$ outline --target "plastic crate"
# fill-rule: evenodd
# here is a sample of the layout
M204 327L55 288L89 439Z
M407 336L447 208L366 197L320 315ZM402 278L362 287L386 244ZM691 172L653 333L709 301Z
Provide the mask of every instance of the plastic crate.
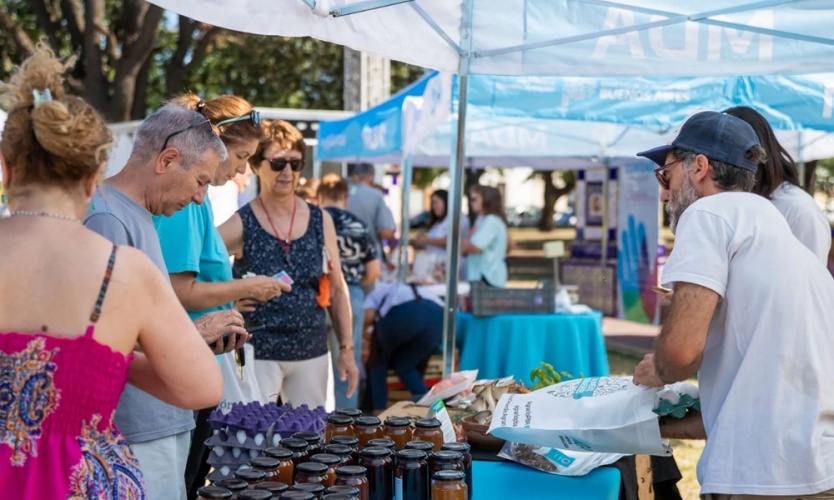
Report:
M471 311L474 316L479 317L513 313L525 314L538 313L555 313L555 297L556 291L554 282L550 280L543 280L534 288L494 288L482 282L472 283L470 294Z

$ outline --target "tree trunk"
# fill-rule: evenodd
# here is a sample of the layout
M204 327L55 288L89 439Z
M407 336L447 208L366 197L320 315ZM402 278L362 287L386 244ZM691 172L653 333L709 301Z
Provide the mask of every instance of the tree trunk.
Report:
M541 218L538 226L540 231L545 232L553 230L555 225L553 218L555 211L555 205L558 200L557 192L557 188L553 181L553 171L546 171L541 174L542 181L544 182L544 201L541 213Z
M813 196L816 186L816 174L817 160L810 161L806 162L805 161L804 178L800 180L802 184L804 190Z
M147 100L147 92L150 68L152 63L152 57L148 57L136 77L136 84L130 117L131 120L141 120L145 118L147 114L148 105ZM159 103L153 103L155 107Z

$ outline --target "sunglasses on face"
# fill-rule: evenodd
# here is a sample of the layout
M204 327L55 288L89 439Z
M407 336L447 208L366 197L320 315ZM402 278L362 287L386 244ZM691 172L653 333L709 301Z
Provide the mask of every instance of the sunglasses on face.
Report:
M654 170L654 173L658 182L663 189L666 190L670 189L669 169L679 163L683 162L683 159L679 159L661 166Z
M205 120L200 122L196 124L191 125L180 130L174 132L168 135L165 139L162 147L160 152L164 151L168 146L169 140L178 135L186 132L190 130L201 126L207 124L210 126L210 120L206 118Z
M259 127L261 124L261 116L259 111L253 109L250 113L242 116L223 120L219 121L215 126L219 127L233 123L238 122L250 120L255 127Z
M292 172L301 172L304 168L304 159L289 159L281 157L271 159L267 158L263 159L268 162L272 171L277 172L282 172L289 163Z

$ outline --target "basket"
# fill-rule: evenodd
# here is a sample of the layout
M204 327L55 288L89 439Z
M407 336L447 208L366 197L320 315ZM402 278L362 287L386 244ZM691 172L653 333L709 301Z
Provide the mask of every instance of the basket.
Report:
M471 311L474 316L479 317L511 313L523 314L538 313L554 313L556 288L553 280L543 280L534 288L494 288L482 282L472 283L470 293Z

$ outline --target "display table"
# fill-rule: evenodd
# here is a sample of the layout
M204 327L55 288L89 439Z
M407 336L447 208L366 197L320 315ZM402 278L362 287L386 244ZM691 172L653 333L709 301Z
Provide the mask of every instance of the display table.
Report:
M506 462L473 461L473 500L537 499L539 498L571 500L579 499L588 500L617 500L620 494L621 474L616 468L604 467L595 470L584 476L572 477L549 474L518 464Z
M484 379L501 378L511 375L529 384L529 374L542 362L549 362L558 372L567 371L575 377L604 376L610 375L602 328L602 314L596 311L586 314L509 314L478 318L466 313L458 313L458 344L461 348L460 370L479 370L478 378Z

